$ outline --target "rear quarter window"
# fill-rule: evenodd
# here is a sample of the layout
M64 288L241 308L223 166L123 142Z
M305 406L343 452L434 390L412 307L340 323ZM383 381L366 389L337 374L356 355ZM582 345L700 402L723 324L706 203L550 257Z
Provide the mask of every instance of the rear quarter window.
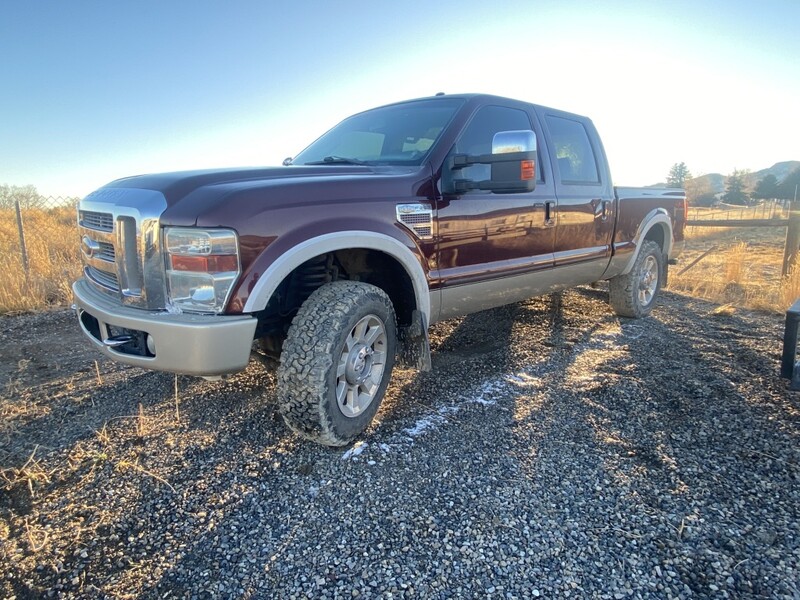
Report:
M596 157L590 142L589 136L583 124L578 121L548 114L546 118L551 137L561 184L599 184L600 180Z

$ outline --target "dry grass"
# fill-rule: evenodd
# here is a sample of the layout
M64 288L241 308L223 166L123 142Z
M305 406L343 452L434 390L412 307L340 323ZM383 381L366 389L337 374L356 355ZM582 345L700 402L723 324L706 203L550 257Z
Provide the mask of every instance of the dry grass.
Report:
M0 477L3 481L3 488L7 490L11 489L21 484L27 487L31 497L35 497L37 488L42 485L50 482L50 477L51 473L46 472L41 463L35 456L38 449L37 445L26 462L20 468L5 468L0 471Z
M15 212L11 209L0 209L0 309L0 313L12 313L39 309L52 305L62 305L67 303L71 297L70 284L80 276L81 268L75 208L71 205L57 208L43 209L24 209L23 220L29 267L29 274L27 278L24 271Z
M671 269L669 285L670 289L714 301L726 306L726 310L733 310L737 307L774 312L784 312L800 295L800 269L795 268L788 277L781 277L786 228L714 228L692 227L687 230L687 247L678 264ZM710 253L685 272L680 273L692 261L710 249Z

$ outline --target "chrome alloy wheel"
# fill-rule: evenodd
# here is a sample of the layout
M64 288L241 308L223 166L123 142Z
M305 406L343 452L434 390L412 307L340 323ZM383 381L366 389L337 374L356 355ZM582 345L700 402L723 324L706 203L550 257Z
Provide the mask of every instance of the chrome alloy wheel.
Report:
M343 350L338 363L336 375L336 397L338 405L343 415L351 418L360 415L373 401L382 381L386 363L387 337L385 325L382 320L373 314L369 314L360 319L347 336Z
M658 287L659 273L659 265L656 257L651 254L645 260L642 266L641 274L639 279L638 292L638 300L642 306L647 306L652 302Z

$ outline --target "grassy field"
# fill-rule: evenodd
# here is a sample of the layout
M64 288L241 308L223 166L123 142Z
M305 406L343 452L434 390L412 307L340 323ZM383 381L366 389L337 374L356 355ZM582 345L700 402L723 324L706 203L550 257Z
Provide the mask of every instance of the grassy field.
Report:
M697 226L687 228L687 246L677 265L671 267L669 289L714 301L723 305L775 312L784 312L800 295L800 271L794 270L789 277L781 277L786 229L781 227L714 228ZM707 253L705 257L685 271L692 261Z
M786 228L713 228L696 226L687 229L687 247L678 265L671 267L669 289L714 301L722 305L782 313L800 294L800 270L786 278L780 278ZM12 209L0 209L0 314L23 312L69 303L71 296L70 285L81 273L78 236L74 206L48 209L26 209L23 214L30 274L26 277L19 248L19 240L15 214ZM685 272L680 273L691 262L710 249L708 254ZM747 214L748 219L762 216Z
M75 208L71 206L43 209L27 209L23 211L23 219L29 267L27 278L22 259L15 213L13 209L0 209L0 282L0 313L11 313L31 311L51 306L68 304L71 298L70 283L80 276L81 270Z

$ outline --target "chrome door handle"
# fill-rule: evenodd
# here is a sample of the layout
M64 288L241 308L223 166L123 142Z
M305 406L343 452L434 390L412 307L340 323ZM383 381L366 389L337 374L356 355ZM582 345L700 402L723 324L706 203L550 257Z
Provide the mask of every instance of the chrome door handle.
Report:
M609 207L613 204L613 200L603 200L602 203L601 219L605 221L607 220L611 211Z
M554 226L556 223L556 209L557 203L554 201L546 201L545 204L545 215L544 224L547 226Z

